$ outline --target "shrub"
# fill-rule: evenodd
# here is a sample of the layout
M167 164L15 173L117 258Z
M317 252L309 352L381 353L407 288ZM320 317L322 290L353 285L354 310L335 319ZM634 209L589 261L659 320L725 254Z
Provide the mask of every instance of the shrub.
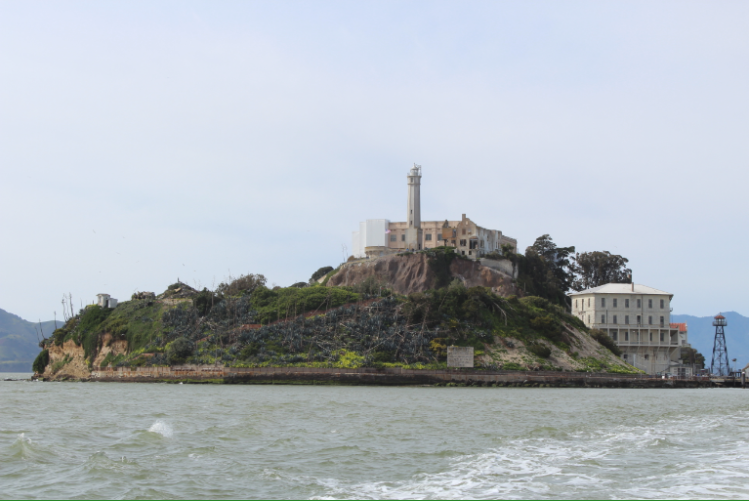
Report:
M239 295L245 292L250 292L260 286L264 286L268 280L261 274L251 274L241 275L237 278L229 277L227 279L227 283L222 283L217 287L216 292L220 294L229 295Z
M519 370L523 371L528 370L523 366L514 362L510 362L502 365L502 370Z
M223 297L204 288L201 292L194 296L192 300L194 306L198 313L198 315L202 317L208 314L215 305L223 300Z
M49 362L49 352L47 349L43 349L37 356L33 363L32 367L35 373L42 374L45 370Z
M331 266L325 266L320 268L315 272L313 273L309 281L311 283L316 282L327 274L335 269Z
M183 363L194 353L194 344L185 338L180 338L168 344L167 347L167 362L171 365L178 365Z
M528 351L542 358L548 358L551 354L551 349L547 346L543 344L539 343L532 343L527 346Z
M599 329L593 329L590 333L592 338L608 349L617 356L621 356L622 353L620 349L609 335L603 331Z

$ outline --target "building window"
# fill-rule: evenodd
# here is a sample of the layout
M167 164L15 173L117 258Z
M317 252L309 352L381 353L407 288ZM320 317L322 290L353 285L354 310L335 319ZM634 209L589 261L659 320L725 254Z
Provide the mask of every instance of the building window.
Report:
M460 241L460 245L461 247L465 247L466 245L466 241L465 239L461 239Z
M624 335L624 339L625 341L629 341L629 332L627 331L625 331ZM625 356L626 358L626 355Z
M402 234L401 237L401 241L405 241L405 234Z
M615 341L619 340L618 339L618 334L617 332L613 332L612 335L612 339Z
M665 302L662 298L660 301L660 308L663 309L664 307Z
M590 298L588 298L588 307L590 307Z
M432 234L426 234L425 236L425 240L427 241L431 241L432 239Z
M664 334L662 331L660 334L660 341L663 342L665 341Z
M625 299L625 308L629 308L629 299Z
M591 318L589 314L588 317L588 324L590 324Z
M664 316L660 316L660 327L664 327Z
M629 322L629 316L627 315L625 315L625 324L627 324L628 326Z
M618 323L617 316L618 315L614 315L613 318L613 324L617 324Z
M462 230L462 235L466 235L466 230L464 227Z
M641 299L637 299L637 308L641 308Z
M639 315L637 315L636 320L637 318L637 322L636 322L638 325L641 324L641 316Z
M648 302L648 308L651 309L652 309L653 305L652 299L649 299Z
M652 342L653 340L653 335L652 331L649 335L649 341Z
M395 242L397 240L396 235L392 234L390 236L390 240L391 242Z
M651 325L653 324L652 317L653 316L648 316L648 324Z
M575 302L575 306L577 309L578 305L578 301L576 298Z
M604 307L606 306L605 299L606 298L601 298L601 306Z
M649 358L649 354L645 354L644 356L645 360L648 360Z
M605 315L601 315L601 323L603 324L607 323L605 321Z
M623 359L626 360L628 356L627 354L623 354Z
M617 305L618 301L615 297L613 300L613 307L616 308L617 308Z

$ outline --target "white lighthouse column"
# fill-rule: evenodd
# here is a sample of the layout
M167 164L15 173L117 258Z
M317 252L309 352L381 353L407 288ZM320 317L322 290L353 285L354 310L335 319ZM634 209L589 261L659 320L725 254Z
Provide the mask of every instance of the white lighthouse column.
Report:
M422 250L422 235L420 209L420 192L421 166L415 164L407 175L408 181L407 221L407 228L405 234L405 238L406 248L410 250Z

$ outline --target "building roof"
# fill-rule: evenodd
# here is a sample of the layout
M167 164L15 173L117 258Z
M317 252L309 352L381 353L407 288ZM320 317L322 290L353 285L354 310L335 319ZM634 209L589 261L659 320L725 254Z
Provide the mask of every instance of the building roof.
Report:
M631 284L610 283L582 291L567 293L570 296L595 293L593 294L642 294L665 295L673 296L673 294L640 284Z
M678 327L679 332L683 332L681 333L687 332L687 324L685 323L670 323L670 328L674 329Z

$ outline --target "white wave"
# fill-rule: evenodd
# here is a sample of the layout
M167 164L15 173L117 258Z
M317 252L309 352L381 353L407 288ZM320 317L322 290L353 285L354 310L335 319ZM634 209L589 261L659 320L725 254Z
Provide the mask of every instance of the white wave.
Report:
M721 448L682 458L683 444L700 432L715 431L719 441L725 441L723 428L738 421L735 417L680 417L655 423L649 427L616 425L609 428L580 433L572 433L560 438L536 437L511 439L501 447L478 454L454 457L437 472L421 473L406 479L386 481L352 483L330 478L313 480L324 490L320 498L412 499L449 498L473 499L504 498L609 498L613 495L626 498L746 498L749 494L749 455L735 449L735 440L729 452ZM664 470L653 467L667 461L672 467Z
M158 419L148 430L150 432L159 434L166 438L171 438L173 435L173 430L171 426L165 422Z

